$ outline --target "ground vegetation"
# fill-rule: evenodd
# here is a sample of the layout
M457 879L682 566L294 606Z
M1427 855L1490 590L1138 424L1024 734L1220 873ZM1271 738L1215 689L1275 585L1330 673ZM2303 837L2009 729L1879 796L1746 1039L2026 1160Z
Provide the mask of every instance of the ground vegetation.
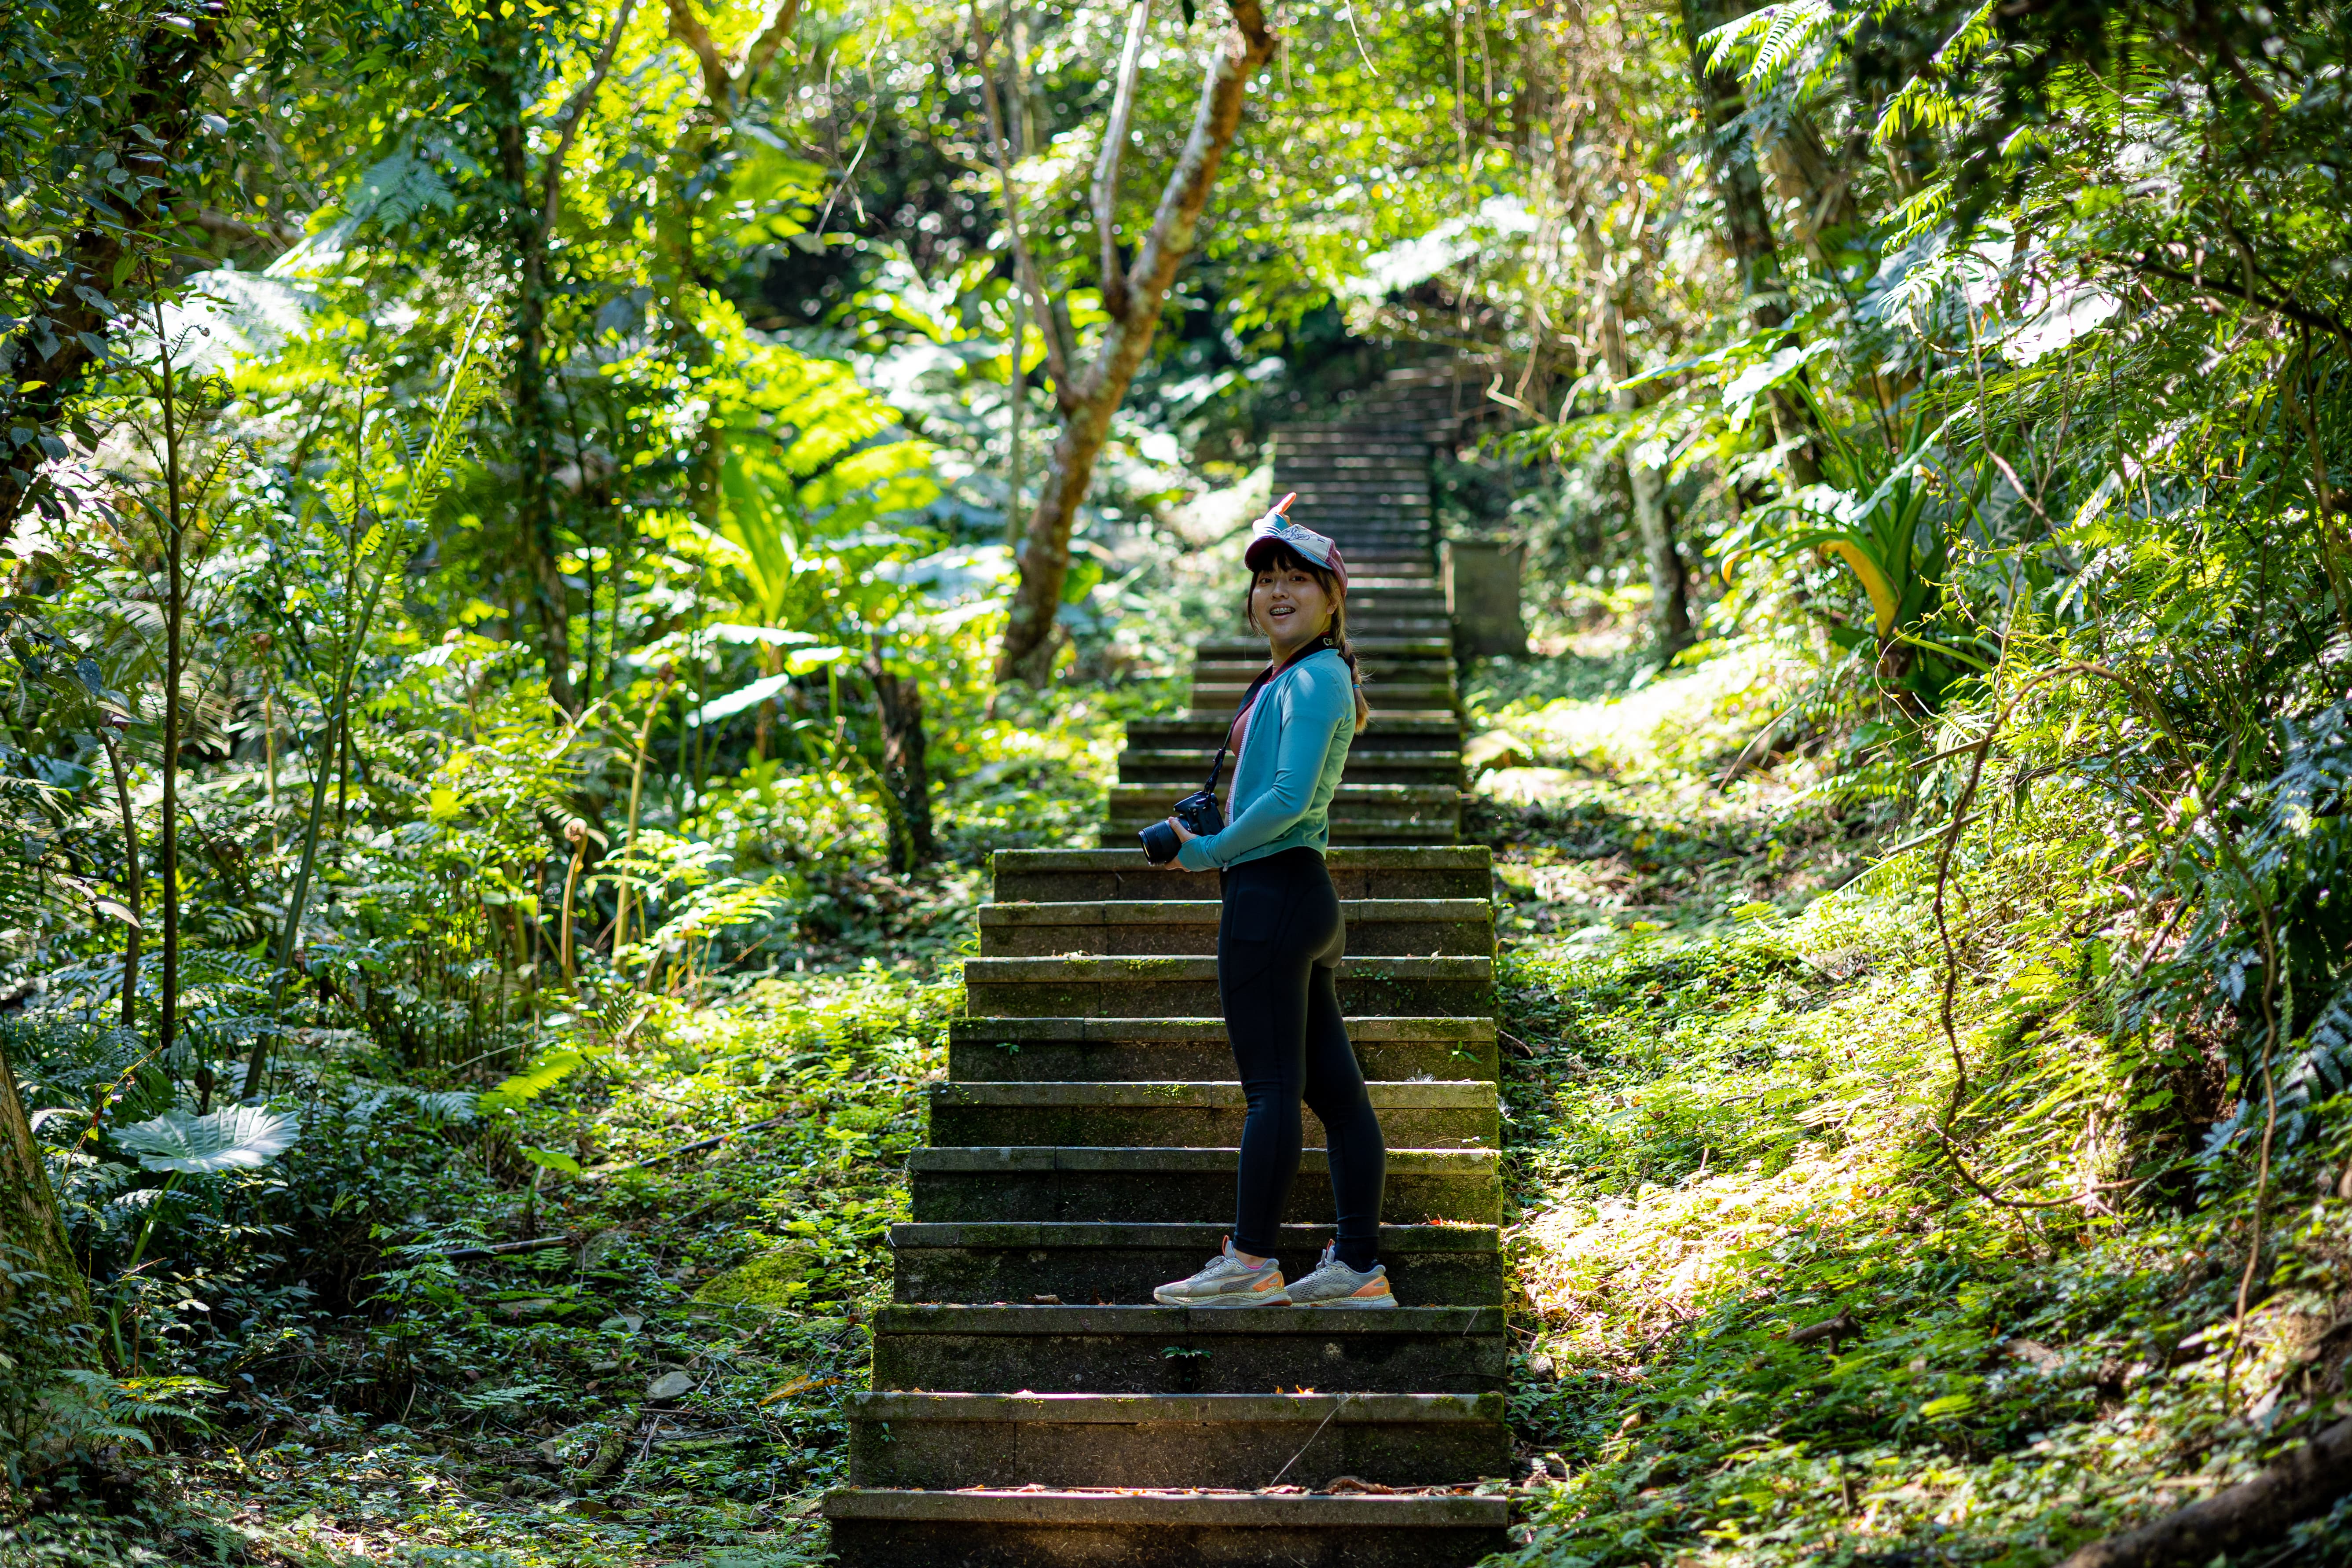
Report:
M188 8L28 0L0 21L0 1562L767 1565L823 1559L810 1502L835 1478L885 1255L992 848L1089 840L1127 718L1180 706L1189 646L1229 627L1219 552L1265 504L1273 431L1407 366L1453 366L1465 416L1434 475L1443 531L1519 548L1533 645L1465 670L1472 832L1497 852L1526 1564L2325 1561L2352 1540L2335 1490L2352 1310L2352 1012L2341 869L2352 633L2352 212L2345 205L2347 18L2338 5L1246 5L225 0Z

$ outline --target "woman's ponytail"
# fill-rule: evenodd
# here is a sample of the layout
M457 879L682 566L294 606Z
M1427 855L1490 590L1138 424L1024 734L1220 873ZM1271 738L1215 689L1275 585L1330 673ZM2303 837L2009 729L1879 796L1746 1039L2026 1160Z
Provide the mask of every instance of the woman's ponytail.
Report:
M1350 670L1357 731L1360 731L1370 723L1372 713L1365 695L1363 677L1346 630L1346 603L1344 590L1338 592L1328 634L1336 646L1336 650Z

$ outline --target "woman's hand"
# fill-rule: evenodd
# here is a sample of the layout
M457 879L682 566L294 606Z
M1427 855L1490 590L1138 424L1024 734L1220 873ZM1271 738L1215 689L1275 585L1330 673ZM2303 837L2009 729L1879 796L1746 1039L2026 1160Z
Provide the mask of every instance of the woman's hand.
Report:
M1176 817L1171 816L1166 819L1167 824L1176 835L1179 840L1179 854L1183 845L1199 837ZM1166 863L1169 867L1190 871L1192 868L1182 866L1180 860L1172 859Z

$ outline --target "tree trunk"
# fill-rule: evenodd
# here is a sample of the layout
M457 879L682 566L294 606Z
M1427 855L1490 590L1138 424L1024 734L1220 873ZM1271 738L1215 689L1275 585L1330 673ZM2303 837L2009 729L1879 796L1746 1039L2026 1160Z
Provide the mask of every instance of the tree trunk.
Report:
M2236 1554L2278 1538L2294 1523L2327 1510L2352 1485L2352 1419L2326 1427L2309 1442L2248 1480L2132 1531L2084 1546L2065 1559L2059 1568L2193 1568L2223 1554Z
M49 458L40 443L63 425L74 399L118 318L137 320L140 309L103 310L97 302L130 285L138 244L163 226L177 204L170 191L157 191L139 204L111 203L101 219L78 230L56 267L56 283L41 313L26 321L0 354L0 407L9 426L30 428L37 437L21 446L0 442L0 542L5 542L26 510L42 500L41 468ZM114 153L125 166L144 175L179 157L194 128L209 61L221 40L222 0L199 0L184 9L193 26L152 26L140 43L145 61L122 101Z
M1834 268L1844 240L1855 234L1862 218L1853 195L1851 171L1839 167L1810 120L1800 111L1771 142L1766 151L1780 196L1796 209L1795 237L1816 266L1827 270Z
M902 676L889 669L877 639L867 656L865 668L875 689L883 729L882 781L898 805L891 824L891 860L895 868L908 873L937 857L929 800L927 759L928 741L919 681L911 675Z
M76 1325L89 1321L86 1288L61 1221L38 1147L16 1089L13 1070L0 1044L0 1375L13 1380L24 1374L6 1364L54 1365L58 1346L51 1342L29 1345L16 1342L20 1333L37 1332L42 1321L60 1317Z
M572 659L568 590L560 570L551 461L554 423L549 403L545 358L545 313L548 287L548 233L522 121L520 38L512 35L514 56L496 71L491 82L504 197L509 205L509 235L520 277L516 313L511 426L515 435L518 474L518 530L551 697L567 714L576 714L580 706L570 676Z
M1694 87L1706 135L1710 176L1724 211L1726 233L1754 325L1760 332L1783 328L1789 321L1788 296L1753 149L1738 122L1745 110L1741 81L1732 71L1710 68L1699 40L1706 33L1733 18L1724 0L1682 0ZM1789 444L1784 459L1790 483L1802 487L1819 479L1811 416L1800 398L1782 386L1768 395L1779 439Z
M1192 246L1199 220L1223 160L1236 135L1248 82L1272 53L1276 42L1258 0L1227 0L1233 24L1205 75L1190 135L1165 184L1151 225L1128 270L1101 279L1103 300L1119 305L1087 367L1073 376L1056 374L1055 397L1061 426L1040 494L1030 516L1016 587L995 668L996 679L1043 686L1051 675L1057 616L1068 571L1071 531L1117 408L1152 342L1167 291ZM1039 296L1031 301L1041 328L1053 331L1047 303ZM1034 292L1040 288L1034 273L1025 280Z
M1692 643L1687 573L1676 544L1665 504L1664 477L1654 466L1637 459L1629 450L1621 460L1632 498L1636 533L1642 546L1652 595L1649 622L1661 665ZM1612 396L1612 406L1619 414L1633 414L1641 405L1638 393L1622 385L1634 373L1625 341L1622 289L1610 273L1601 237L1589 210L1578 205L1579 237L1588 272L1594 280L1598 336L1604 363L1616 388Z

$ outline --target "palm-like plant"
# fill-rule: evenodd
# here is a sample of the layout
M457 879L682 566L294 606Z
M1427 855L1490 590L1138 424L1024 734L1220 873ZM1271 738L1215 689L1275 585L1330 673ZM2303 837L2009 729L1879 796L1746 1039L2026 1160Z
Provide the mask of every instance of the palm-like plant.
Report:
M1872 631L1881 677L1916 688L1917 681L1904 679L1921 650L1966 666L1982 667L1978 652L1925 635L1941 604L1950 550L1944 520L1953 507L1973 511L1975 493L1954 481L1938 459L1945 426L1930 426L1925 411L1916 414L1899 446L1892 447L1835 432L1822 419L1825 480L1753 510L1727 540L1722 569L1727 580L1748 556L1784 560L1811 552L1837 560L1852 574L1872 605ZM1931 701L1947 681L1939 672L1918 695ZM1860 643L1858 631L1840 640Z

